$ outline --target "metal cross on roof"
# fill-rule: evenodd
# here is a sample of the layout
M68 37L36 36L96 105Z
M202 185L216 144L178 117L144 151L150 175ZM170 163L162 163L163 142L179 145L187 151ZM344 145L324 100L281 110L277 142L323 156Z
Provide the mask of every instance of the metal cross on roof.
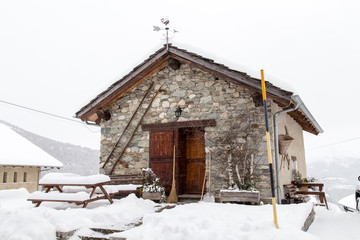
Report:
M165 34L166 40L166 45L168 51L169 38L169 35L168 34L169 30L173 32L174 33L178 32L178 31L174 29L170 29L168 26L169 22L170 22L168 17L164 17L166 18L162 18L161 21L165 26L165 28L161 28L157 26L153 26L153 31L157 31L164 30L166 31L166 36Z

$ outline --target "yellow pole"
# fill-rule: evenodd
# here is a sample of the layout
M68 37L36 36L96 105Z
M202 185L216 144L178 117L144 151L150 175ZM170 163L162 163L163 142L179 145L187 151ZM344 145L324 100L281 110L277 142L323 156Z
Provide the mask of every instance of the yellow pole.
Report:
M270 138L267 111L266 92L264 76L264 72L265 71L261 70L261 81L262 89L263 101L265 118L266 130L267 147L270 176L271 185L272 197L272 203L273 209L274 221L276 228L279 228L278 224L276 206L275 195L274 180L273 173L272 160L271 149Z

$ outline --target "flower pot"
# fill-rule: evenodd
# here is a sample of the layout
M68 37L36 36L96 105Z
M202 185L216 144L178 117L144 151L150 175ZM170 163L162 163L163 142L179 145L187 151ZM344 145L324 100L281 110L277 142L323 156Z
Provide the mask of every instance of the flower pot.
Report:
M161 192L143 192L142 194L142 198L145 199L153 200L154 201L160 201L162 195Z
M237 190L221 190L220 193L220 202L235 202L244 203L259 204L260 202L260 195L259 191L255 191Z
M280 155L285 155L287 152L287 150L290 145L294 139L290 136L288 135L284 135L282 134L278 136L279 146L279 151Z

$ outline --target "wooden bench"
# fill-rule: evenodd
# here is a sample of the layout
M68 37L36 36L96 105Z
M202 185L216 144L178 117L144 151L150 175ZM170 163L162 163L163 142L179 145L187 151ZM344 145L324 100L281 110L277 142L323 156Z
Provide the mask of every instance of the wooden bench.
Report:
M319 196L320 202L320 203L325 205L328 210L327 200L326 199L325 192L322 191L323 187L323 183L305 183L297 184L293 183L291 184L287 184L283 185L284 187L284 193L285 197L290 203L294 202L295 203L306 202L310 199L308 195L314 195ZM309 187L313 188L317 187L319 191L309 191L308 189Z
M112 205L113 201L108 193L103 186L109 183L110 178L108 176L102 175L81 176L69 173L49 173L39 180L39 185L43 186L44 192L35 192L31 194L27 200L36 203L37 208L41 203L45 201L74 203L78 205L83 204L84 209L88 204L88 203L102 199L107 199ZM76 188L77 190L73 192L63 192L66 187L72 188ZM55 189L58 191L50 191Z
M328 208L328 206L325 194L325 192L323 192L323 183L305 182L298 184L294 184L300 189L298 192L299 194L314 195L319 196L320 202L321 204L326 206L327 210ZM309 191L308 188L318 188L317 191Z
M285 184L284 186L283 184L285 198L287 201L287 203L299 203L306 202L310 199L307 195L301 194L298 193L298 189L297 189L296 185L292 184Z
M35 203L37 208L42 202L46 201L53 202L59 202L74 203L77 205L83 205L83 209L87 206L89 202L95 201L101 199L105 199L105 197L104 196L92 198L89 197L89 193L84 192L72 193L49 192L48 193L44 192L43 192L34 192L27 201L32 201L32 203Z
M134 193L136 196L141 197L142 193L142 188L144 183L144 179L142 174L133 174L131 175L109 175L111 181L107 184L110 185L123 185L123 188L120 188L116 193L112 193L112 197L115 198L120 198L125 197L132 193Z

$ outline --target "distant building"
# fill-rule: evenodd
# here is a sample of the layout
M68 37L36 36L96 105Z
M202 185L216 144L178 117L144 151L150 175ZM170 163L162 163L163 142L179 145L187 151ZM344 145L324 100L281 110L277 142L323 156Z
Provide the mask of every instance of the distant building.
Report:
M30 192L37 191L40 172L42 168L55 167L59 168L64 165L59 161L11 129L11 128L0 123L0 190L23 188L25 188Z
M221 188L228 188L232 179L240 184L252 181L264 201L271 197L269 166L267 156L264 114L260 80L196 54L173 46L160 49L122 78L100 94L76 113L77 117L86 122L94 122L101 126L100 170L108 174L133 174L140 173L142 168L150 167L160 179L160 183L169 191L172 185L173 161L176 169L175 177L178 194L201 194L205 182L209 186L206 191L211 191L218 196ZM279 136L285 136L292 140L291 144L280 139L280 156L279 187L292 181L292 170L296 170L306 177L306 167L303 131L316 135L323 131L297 95L266 82L271 140L274 147L274 133L273 116L278 112L300 106L295 110L279 116L277 127ZM210 174L204 174L210 163Z

